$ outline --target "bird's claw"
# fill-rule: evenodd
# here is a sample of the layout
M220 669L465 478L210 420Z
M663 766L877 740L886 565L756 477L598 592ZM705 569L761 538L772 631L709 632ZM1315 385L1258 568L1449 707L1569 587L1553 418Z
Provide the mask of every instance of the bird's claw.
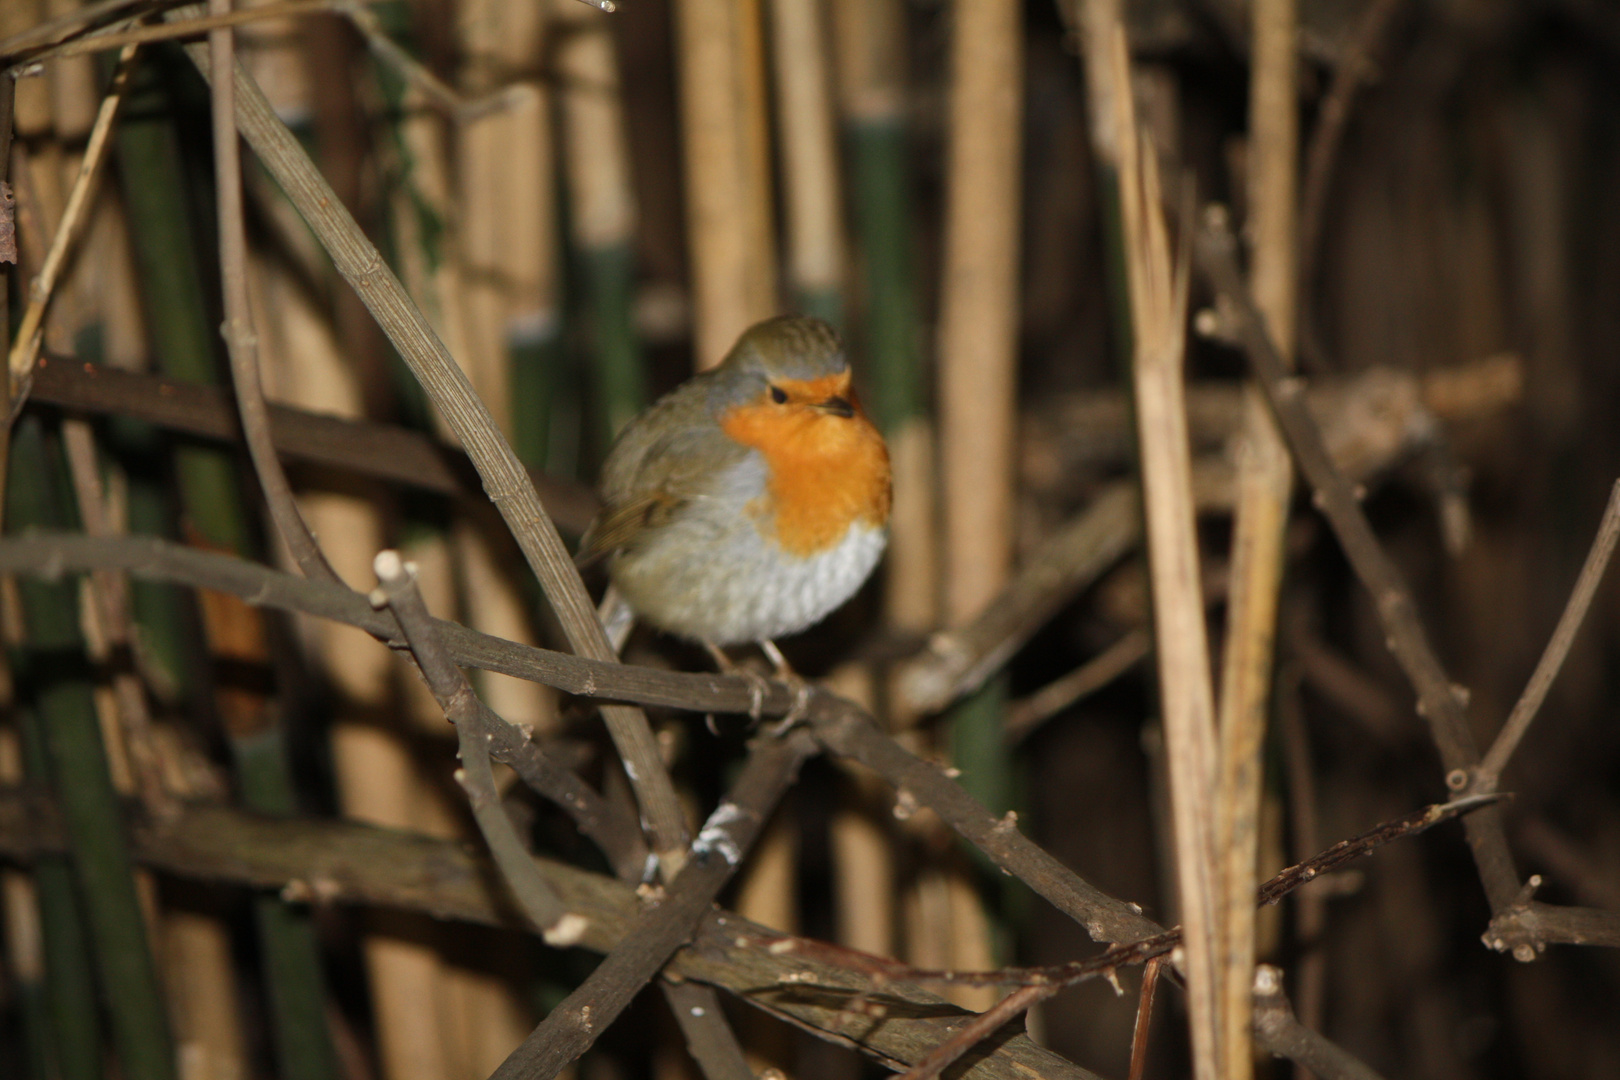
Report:
M796 725L804 721L808 714L812 693L812 685L790 670L778 678L793 690L795 697L794 702L788 713L770 729L772 736L780 738Z

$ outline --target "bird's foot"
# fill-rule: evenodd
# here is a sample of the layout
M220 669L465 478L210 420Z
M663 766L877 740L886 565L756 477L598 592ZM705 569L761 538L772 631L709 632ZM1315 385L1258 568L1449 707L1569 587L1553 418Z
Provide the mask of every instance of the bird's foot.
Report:
M773 736L780 737L805 718L808 712L812 689L810 684L796 673L774 642L764 638L759 643L762 650L775 667L777 679L786 684L795 693L794 703L788 713L770 729Z
M748 682L750 690L750 706L748 714L755 725L761 721L764 700L770 689L769 681L762 675L748 667L736 664L720 647L708 641L703 641L702 645L714 660L719 671L723 674L739 676ZM712 733L714 729L711 715L709 727Z

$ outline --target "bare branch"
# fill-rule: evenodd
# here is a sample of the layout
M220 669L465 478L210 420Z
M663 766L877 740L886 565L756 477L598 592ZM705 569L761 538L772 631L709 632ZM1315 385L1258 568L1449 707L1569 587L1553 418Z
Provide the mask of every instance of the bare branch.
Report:
M374 606L390 608L406 636L420 672L457 731L462 767L456 776L466 792L475 819L502 876L529 920L540 930L548 944L563 946L576 944L585 932L585 918L569 911L535 867L504 809L494 782L490 756L493 729L505 725L477 697L461 670L450 660L434 632L431 619L416 584L415 567L404 563L396 552L384 551L376 557L374 568L380 582L372 601Z
M490 888L493 867L465 844L349 822L267 817L223 806L191 804L171 821L135 820L131 831L136 857L143 865L182 877L281 891L285 897L323 904L363 904L423 912L436 918L513 927L514 912ZM880 1001L887 1009L880 1022L847 1008L870 984L843 969L785 947L792 939L726 911L707 912L690 944L675 954L666 970L672 977L719 987L741 1001L825 1039L844 1045L888 1068L900 1070L949 1036L968 1013L920 987L896 980L885 985ZM602 953L618 944L641 911L635 892L628 884L539 857L534 861L570 909L589 918L582 947ZM25 860L64 850L61 823L51 803L0 787L0 856ZM974 1075L982 1080L1097 1080L1094 1076L1018 1034L976 1060Z
M1466 780L1466 772L1479 758L1458 692L1445 673L1422 626L1411 591L1379 543L1361 507L1356 490L1330 456L1319 428L1306 407L1303 380L1289 376L1247 289L1236 259L1236 245L1223 211L1212 207L1198 232L1196 248L1201 269L1238 315L1241 341L1301 470L1315 491L1317 506L1328 520L1356 574L1372 596L1390 648L1418 692L1418 710L1427 723L1446 770ZM1493 913L1512 903L1519 892L1518 878L1496 809L1468 817L1468 837Z
M267 410L276 451L291 459L335 467L437 493L481 499L480 480L462 450L418 432L391 425L339 418L272 403ZM241 436L239 420L225 392L219 388L73 361L41 359L33 370L30 400L95 414L126 416L151 422L166 429L215 440L238 441ZM581 534L599 509L595 494L584 485L532 470L530 474L548 511L563 530Z
M238 127L316 235L340 272L365 302L479 470L488 496L507 523L575 650L592 659L617 661L574 564L519 461L463 371L404 288L254 82L239 66L231 73L236 82ZM646 717L637 709L606 705L601 712L627 769L658 858L674 869L683 861L688 837L681 809ZM206 54L194 45L187 50L206 78L210 72Z
M1298 1022L1283 992L1281 970L1270 965L1261 965L1256 968L1254 991L1254 1030L1274 1053L1304 1065L1323 1080L1381 1080L1378 1074L1343 1049Z
M814 743L801 731L780 740L767 736L756 740L735 786L709 818L692 847L691 856L670 884L661 900L644 910L615 948L579 987L557 1006L495 1072L490 1080L549 1080L586 1050L691 935L760 833L777 801L794 781L801 763L814 753Z
M215 79L210 86L220 267L225 320L221 329L226 345L244 438L273 522L292 556L306 576L336 584L340 579L325 557L298 508L274 449L260 376L257 335L252 322L247 285L247 251L238 137L235 120L235 82L228 79ZM234 30L225 26L210 31L208 39L210 62L215 70L235 70ZM214 15L229 15L233 0L208 0Z
M1620 533L1620 480L1613 487L1597 533L1564 611L1526 687L1481 763L1474 771L1471 791L1493 791L1501 773L1536 715L1566 658L1604 574Z

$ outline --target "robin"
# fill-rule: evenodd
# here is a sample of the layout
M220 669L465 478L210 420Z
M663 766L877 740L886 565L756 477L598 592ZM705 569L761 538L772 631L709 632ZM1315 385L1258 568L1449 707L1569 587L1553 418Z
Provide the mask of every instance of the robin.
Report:
M783 676L792 674L773 641L815 624L846 601L870 575L886 546L892 479L885 442L857 403L843 346L831 327L815 318L787 316L760 322L744 332L721 364L688 380L633 419L621 433L603 465L600 487L603 508L581 541L581 564L607 557L610 581L637 616L660 629L702 644L729 670L723 646L758 642Z

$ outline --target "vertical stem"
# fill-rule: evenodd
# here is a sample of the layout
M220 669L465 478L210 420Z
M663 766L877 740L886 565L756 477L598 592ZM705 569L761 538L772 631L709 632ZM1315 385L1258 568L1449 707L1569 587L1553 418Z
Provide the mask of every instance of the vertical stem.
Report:
M646 403L646 377L633 317L635 274L634 232L636 216L625 115L609 16L585 8L575 0L555 0L561 20L554 64L560 83L572 232L582 262L594 355L592 370L597 388L599 446L605 447Z
M1256 917L1252 896L1256 881L1263 768L1262 750L1271 690L1279 589L1285 563L1284 545L1293 475L1288 450L1258 387L1250 383L1245 390L1242 435L1238 454L1230 594L1219 716L1219 763L1216 784L1216 850L1221 863L1217 935L1221 986L1218 1000L1222 1077L1244 1080L1253 1074L1251 1029ZM1286 356L1291 359L1295 311L1295 202L1298 138L1295 74L1297 25L1294 0L1254 0L1253 11L1254 44L1250 110L1250 221L1254 241L1253 286L1260 309Z
M194 232L194 219L183 193L181 151L157 68L150 64L139 73L132 97L139 104L119 127L119 167L140 274L143 305L160 370L171 378L217 384L219 368ZM289 1074L330 1077L337 1069L325 1018L319 951L308 909L289 907L275 896L261 896L254 903L273 1018L278 1063ZM296 810L283 733L272 704L251 691L220 694L219 706L244 802L262 812L285 814ZM255 548L231 455L213 448L186 445L175 450L184 527L198 542L244 555ZM211 654L250 664L266 662L266 647L261 616L246 606L204 598L204 623Z
M957 7L952 52L952 88L940 332L941 445L946 493L946 618L954 624L970 620L998 591L1010 568L1016 359L1022 73L1021 6L1013 0L961 0Z
M1013 483L1021 176L1023 71L1021 5L1015 0L961 0L955 8L940 333L941 455L945 493L944 601L946 621L960 625L975 616L1000 590L1010 570L1012 554ZM959 707L950 718L952 753L997 811L1007 809L1010 763L1001 733L1004 690L997 680Z
M824 0L771 0L772 52L785 205L788 276L794 302L802 311L842 325L844 253L839 161L836 143Z
M1115 24L1110 69L1118 148L1120 205L1132 317L1133 375L1152 599L1182 921L1195 1077L1212 1080L1219 1074L1219 1027L1216 1021L1215 914L1217 887L1212 815L1216 756L1214 712L1194 510L1184 376L1185 312L1187 297L1187 260L1174 257L1163 213L1156 154L1138 137L1123 28Z
M156 969L139 900L118 796L113 786L92 693L92 678L79 635L77 582L19 581L29 642L22 673L30 683L43 733L49 776L71 840L72 870L91 933L92 957L103 993L116 1051L129 1080L173 1080L175 1059ZM36 418L17 426L12 464L17 472L8 488L14 526L66 527L60 464ZM65 1039L86 1038L88 1031L60 1032Z
M22 1004L24 1048L34 1080L99 1080L105 1068L90 948L83 911L74 890L73 873L67 854L40 855L25 876L20 869L0 873L0 888L4 888L6 941ZM25 776L42 785L48 784L50 772L44 734L37 710L15 703L16 732L1 732L0 761L0 776L11 783Z
M718 364L738 336L750 325L776 312L777 294L760 32L760 0L676 0L675 7L687 191L688 242L691 250L695 367L704 368Z

